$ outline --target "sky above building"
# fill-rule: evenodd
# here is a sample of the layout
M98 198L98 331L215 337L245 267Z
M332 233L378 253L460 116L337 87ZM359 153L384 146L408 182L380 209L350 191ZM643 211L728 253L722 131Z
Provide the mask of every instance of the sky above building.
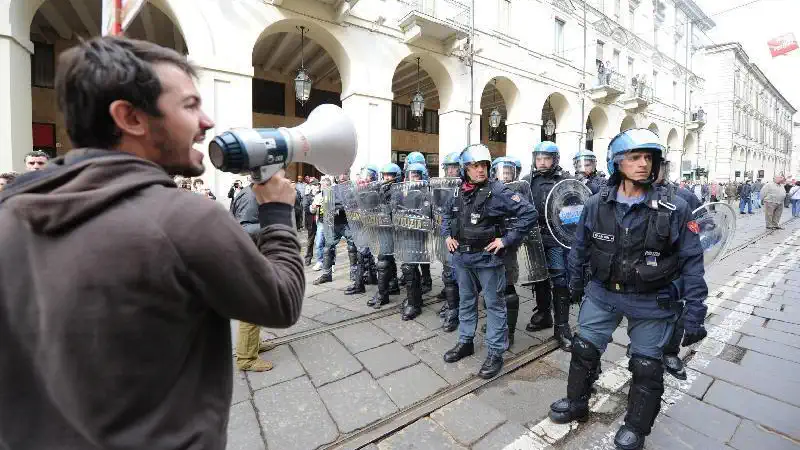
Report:
M800 0L694 0L717 25L706 34L713 43L740 42L751 61L758 65L772 83L790 102L794 107L800 110L800 48L786 55L772 58L766 41L785 33L794 33L796 38L800 38ZM800 115L795 115L796 122Z

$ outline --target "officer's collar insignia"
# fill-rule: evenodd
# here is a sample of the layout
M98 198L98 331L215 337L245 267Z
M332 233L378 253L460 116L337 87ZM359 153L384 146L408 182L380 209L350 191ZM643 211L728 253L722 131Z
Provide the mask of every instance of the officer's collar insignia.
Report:
M696 221L692 220L687 223L687 228L695 234L698 234L700 230L699 224Z
M514 194L510 199L516 202L520 202L521 198L518 194Z

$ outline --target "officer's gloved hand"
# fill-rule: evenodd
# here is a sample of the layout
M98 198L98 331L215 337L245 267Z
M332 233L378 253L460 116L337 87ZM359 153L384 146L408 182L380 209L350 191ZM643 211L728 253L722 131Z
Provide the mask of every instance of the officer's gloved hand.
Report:
M683 339L681 344L684 348L692 345L702 340L707 336L707 332L702 324L696 325L691 325L687 322L685 325L685 331Z
M580 289L575 288L570 290L571 298L571 304L578 304L581 302L584 295L584 291L581 287Z

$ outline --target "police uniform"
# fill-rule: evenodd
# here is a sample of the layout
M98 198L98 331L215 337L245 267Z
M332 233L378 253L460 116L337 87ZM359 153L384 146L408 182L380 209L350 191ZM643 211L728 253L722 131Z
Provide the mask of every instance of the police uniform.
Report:
M370 284L377 284L377 271L374 259L369 246L365 246L361 248L357 248L357 256L355 265L351 262L351 271L355 272L352 274L353 284L345 289L344 294L349 295L361 294L366 292L365 285ZM376 181L378 172L376 167L372 166L362 169L362 174L358 184L361 185ZM358 193L357 195L368 195L368 193Z
M422 301L422 294L429 292L432 288L432 282L430 272L430 263L414 263L402 262L401 271L405 285L407 296L402 305L401 319L405 321L413 319L421 313ZM421 189L404 189L406 197L403 202L403 208L413 210L418 215L430 217L430 193L427 183L423 186L413 186ZM405 181L410 181L409 173L414 172L418 174L421 181L427 178L427 169L423 163L409 162L407 157L406 176ZM401 242L395 242L395 245L411 246L413 250L419 250L420 246L425 247L425 242L418 241L420 236L413 234L411 241ZM392 204L397 208L400 203L399 199L393 199Z
M367 301L367 305L377 308L389 303L389 295L394 295L400 293L397 277L397 266L393 254L388 254L384 253L384 249L379 249L377 265L377 291L374 296ZM385 168L391 166L396 170L394 179L386 182L382 181L377 182L379 186L379 193L382 205L390 205L392 197L391 187L394 183L398 182L401 176L400 168L394 164L388 164L380 173L387 173Z
M583 296L578 319L580 331L574 336L566 397L552 404L550 416L555 423L586 420L593 382L598 378L600 358L622 318L626 318L630 343L629 369L632 373L627 415L614 440L618 448L628 450L641 449L659 411L663 387L662 349L670 338L681 308L678 301L684 298L688 338L690 330L692 338L684 341L684 346L696 342L706 336L703 326L707 288L704 278L703 253L698 235L699 227L692 220L688 204L669 190L641 184L646 189L642 198L634 199L621 197L619 189L621 174L615 174L601 192L588 200L582 212L569 260L570 286L574 296ZM609 172L613 174L617 154L652 151L654 166L665 152L655 134L644 128L622 132L609 145ZM591 268L591 278L585 285L582 275L587 265Z
M445 301L440 311L440 317L442 318L443 330L446 332L451 332L457 329L459 323L458 319L460 299L459 290L452 263L452 254L447 254L447 261L442 261L442 280L444 285L442 292L436 297ZM443 177L448 177L448 166L459 166L460 152L452 152L447 154L441 164L442 174Z
M537 171L534 161L532 174L523 177L531 184L531 193L536 210L540 211L538 222L547 259L547 265L550 278L533 284L533 291L535 295L536 306L530 322L525 328L529 331L537 331L553 326L555 336L563 350L568 351L571 344L571 333L568 320L569 316L570 296L568 287L566 263L567 252L552 236L546 223L545 210L545 203L548 195L554 186L562 180L571 178L558 165L558 148L553 142L544 141L536 146L534 153L549 151L554 157L554 167L546 171ZM553 314L551 319L551 304Z
M452 259L460 295L458 344L444 355L445 362L454 362L474 353L473 340L476 332L478 315L477 302L480 285L486 303L487 321L486 343L488 348L488 355L478 375L484 378L490 378L497 374L502 367L502 354L508 347L507 311L502 296L506 286L503 253L504 249L518 246L535 223L537 216L535 208L518 194L512 192L500 182L489 180L481 184L463 183L457 196L448 201L443 222L443 233L459 242ZM486 162L488 176L488 164L492 161L487 147L479 144L467 147L461 155L462 170L471 162ZM502 238L504 248L496 254L483 250L497 238ZM505 223L507 217L516 217L516 221Z
M582 181L583 181L593 194L597 194L600 190L606 184L607 180L604 173L596 171L587 177L583 177Z
M348 225L346 214L343 207L344 199L340 197L339 191L332 190L330 195L334 195L335 211L325 211L325 214L334 214L333 227L326 227L325 246L323 257L323 264L322 273L317 279L313 281L314 286L332 281L332 267L335 257L336 246L343 237L346 241L350 267L350 279L354 280L358 258L358 252Z

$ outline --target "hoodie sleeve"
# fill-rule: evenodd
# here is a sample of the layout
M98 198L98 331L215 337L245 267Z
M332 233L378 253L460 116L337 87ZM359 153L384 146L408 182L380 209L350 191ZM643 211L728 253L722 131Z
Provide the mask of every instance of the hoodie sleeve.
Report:
M169 234L184 263L191 290L197 298L223 316L267 327L282 328L291 326L299 319L305 286L305 279L299 241L292 225L292 208L269 204L261 206L259 211L263 226L257 236L257 246L239 224L213 202L204 201L207 205L185 202L179 210L173 210Z

